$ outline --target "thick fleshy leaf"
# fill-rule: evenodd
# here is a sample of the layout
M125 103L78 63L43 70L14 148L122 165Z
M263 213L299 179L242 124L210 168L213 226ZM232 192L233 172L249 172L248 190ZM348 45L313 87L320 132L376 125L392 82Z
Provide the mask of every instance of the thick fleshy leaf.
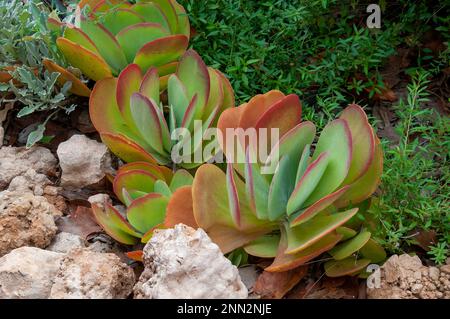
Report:
M189 18L183 6L175 1L171 1L176 11L178 18L178 26L177 33L179 33L183 34L189 38L190 38L191 34L189 19Z
M70 25L65 28L63 35L63 37L71 41L80 45L98 55L100 55L94 43L81 29Z
M134 199L138 197L134 194L148 193L153 192L153 187L158 177L146 171L142 170L128 170L130 171L119 172L115 178L113 184L114 192L122 202L126 202L125 201L122 190L125 189L130 196ZM140 193L136 193L137 190Z
M176 75L184 86L186 90L187 97L189 101L195 96L197 96L197 102L194 108L197 110L195 118L200 119L207 104L210 91L210 78L207 66L205 64L199 55L192 49L186 52L179 63Z
M192 188L194 215L199 227L203 228L210 236L215 243L221 248L222 252L226 253L238 248L276 228L276 224L270 223L256 219L245 199L245 187L240 179L235 179L237 192L238 196L241 201L240 206L241 217L240 222L241 228L238 230L234 228L234 223L231 216L227 192L224 191L226 187L226 175L217 167L210 164L204 164L197 171ZM208 189L207 193L204 189Z
M303 211L291 222L291 226L295 226L305 222L309 220L325 209L330 206L338 199L348 190L349 186L345 186L337 191L322 198L312 205Z
M356 260L353 256L343 260L337 261L333 260L326 262L324 266L326 275L329 277L338 277L355 274L355 273L360 271L366 268L370 264L370 260L364 259Z
M175 73L178 67L179 63L178 61L174 61L157 67L158 73L161 77L161 80L160 80L162 83L164 77L166 76L170 76L171 74Z
M127 252L126 255L128 258L134 261L141 262L143 262L143 251L141 250L139 251L137 251Z
M173 194L167 206L166 215L164 223L166 227L173 227L178 224L181 223L194 228L198 228L197 222L194 217L193 209L192 190L192 186L184 186L177 189Z
M105 210L96 205L92 205L93 213L99 225L104 229L106 233L119 242L128 245L133 245L137 243L138 239L141 235L133 229L131 225L125 220L115 208L108 204L105 206Z
M163 142L162 137L162 130L156 106L146 97L139 93L134 93L131 97L131 111L134 122L138 130L143 137L149 145L161 154L164 154Z
M372 260L371 261L371 263L379 263L385 260L387 256L385 251L382 246L377 243L374 239L369 239L369 241L361 248L359 252L364 258Z
M311 144L307 144L303 150L299 163L296 176L296 180L295 184L298 185L299 182L305 173L311 161L311 156L310 158L311 150Z
M102 133L101 138L103 142L110 150L113 153L124 161L127 162L144 161L156 164L157 162L153 156L140 146L122 135L118 135L106 133Z
M79 79L75 75L53 62L45 58L42 62L46 69L50 72L56 72L60 74L57 80L58 84L62 87L67 82L71 82L72 84L70 91L72 93L80 96L89 97L92 91Z
M361 249L368 241L370 239L371 233L366 231L363 231L351 239L340 244L329 251L329 254L336 260L342 260L350 256L354 253Z
M138 64L144 72L151 67L155 67L160 66L179 59L187 49L189 40L186 36L182 35L175 35L158 39L148 43L143 46L138 52L134 60L134 63Z
M333 121L324 128L319 139L312 159L315 160L324 152L328 152L329 156L328 164L325 172L319 183L314 190L310 197L306 200L305 205L310 205L312 204L321 198L335 191L342 183L346 177L350 166L352 151L352 140L351 133L345 120L338 119Z
M269 191L268 204L268 214L269 220L273 221L277 220L286 214L286 206L290 196L294 188L297 168L297 164L298 162L289 155L285 155L280 161L276 172L272 180Z
M176 33L178 28L178 17L177 12L173 4L172 0L166 1L168 0L154 0L150 1L158 5L169 23L170 30L172 33Z
M154 192L162 195L168 198L170 198L172 194L172 192L166 182L162 180L159 180L155 182L154 187Z
M144 244L148 243L153 236L155 231L165 229L167 228L163 225L165 224L159 224L149 230L143 235L141 239L141 243L145 243Z
M255 161L250 158L250 150L251 149L247 148L246 156L245 171L246 190L247 198L251 208L256 214L259 219L268 219L268 207L267 203L269 196L269 191L270 185L264 176L261 175L261 170L259 166Z
M167 19L158 4L152 3L141 3L143 2L133 5L130 9L138 14L143 17L146 22L150 22L157 23L164 27L167 31L170 31L169 23Z
M218 70L215 70L219 75L221 77L221 81L223 88L223 100L222 107L220 111L221 114L225 109L231 108L235 106L235 98L234 91L232 87L230 82L226 76Z
M156 226L163 223L165 217L167 204L168 204L168 199L160 194L152 193L145 196L135 200L128 208L127 213L127 218L132 226L141 232L144 233Z
M352 183L367 171L373 159L375 148L375 142L374 133L372 128L368 121L367 116L362 108L358 105L352 104L345 109L340 117L342 119L346 121L351 132L352 140L352 158L350 168L348 174L343 183L345 185Z
M373 160L370 166L364 175L357 180L352 184L351 184L349 189L344 196L343 196L334 204L338 207L344 207L350 204L357 204L364 201L366 199L372 194L374 193L381 181L381 177L383 170L383 154L382 147L380 141L376 137L376 147Z
M139 131L135 124L132 114L131 107L131 98L134 93L138 92L142 81L142 76L141 71L138 65L134 64L130 64L122 71L118 77L117 81L117 85L116 94L117 104L124 120L127 124L135 133L139 133Z
M250 255L259 257L264 258L273 258L276 256L280 240L280 236L272 234L267 234L249 243L248 245L244 246L244 250Z
M207 104L203 111L203 116L202 120L206 120L211 112L216 108L221 106L223 102L224 96L223 87L222 82L221 84L222 79L218 71L208 66L208 70L210 81L210 92Z
M114 35L116 35L122 30L133 25L139 24L144 22L144 18L135 12L129 9L117 9L115 10L109 10L103 15L102 19L102 23L105 28Z
M168 95L169 105L173 110L176 122L173 126L177 127L181 126L184 117L189 107L193 109L194 105L190 105L191 98L190 100L185 87L178 77L177 75L171 75L168 81ZM191 99L194 100L194 98Z
M110 67L103 58L91 51L76 43L61 37L56 40L56 44L67 60L72 66L77 68L81 70L83 74L95 81L98 81L105 78L112 77L112 73Z
M354 230L350 228L342 226L343 227L338 227L336 230L337 233L342 235L342 241L345 241L357 235L357 232Z
M124 52L128 62L131 63L134 59L137 53L145 44L170 35L167 30L158 24L152 23L140 23L128 27L119 32L116 37Z
M356 208L344 212L328 215L320 215L307 222L294 227L288 227L287 229L288 247L285 253L292 254L299 252L315 243L325 236L341 226L357 213L358 209Z
M330 156L328 152L324 152L313 162L308 166L305 172L297 184L289 199L287 203L287 211L288 215L292 214L300 209L305 206L304 204L307 199L314 191L323 176L328 165Z
M106 61L113 71L114 74L118 74L128 64L124 53L119 44L112 34L105 28L101 25L89 20L82 18L80 24L82 29L90 38L94 43L104 60Z
M275 259L271 265L265 269L265 271L274 272L280 272L289 270L293 269L310 261L324 253L336 245L342 237L334 232L328 234L312 245L301 251L297 253L293 254L286 254L285 252L288 246L287 241L286 231L283 226L281 230L281 238L279 247Z
M273 90L263 94L257 95L250 99L248 103L242 106L242 115L240 119L235 125L246 129L252 127L256 127L257 122L261 117L270 107L284 99L285 95L281 92L277 90Z
M120 167L120 168L117 174L135 170L141 170L150 173L151 175L156 177L156 179L160 179L170 183L173 174L171 170L168 168L164 166L160 166L146 162L131 162L133 163L126 164Z
M173 193L174 192L179 188L184 186L188 186L192 185L193 181L193 177L192 176L188 171L181 169L177 170L173 177L171 182L170 185L170 189Z
M255 128L258 130L262 128L268 128L268 145L270 145L271 137L270 133L272 128L279 129L279 136L281 137L292 129L300 123L301 119L302 108L298 95L292 94L285 97L281 100L274 104L261 116L256 124Z
M154 102L156 106L160 106L160 91L159 78L158 73L156 68L150 68L146 73L144 76L140 85L139 92Z
M277 162L277 154L280 158L285 155L289 154L292 159L297 157L301 155L305 147L310 144L314 141L316 131L315 126L312 122L307 121L301 123L293 128L288 132L281 137L280 141L276 144L272 150L267 162L269 161L273 161Z
M226 185L228 197L230 212L234 225L239 229L241 225L241 214L238 194L235 180L234 171L232 164L228 163L227 165L226 178Z
M117 89L117 78L108 78L97 82L92 92L89 102L89 112L92 123L98 132L103 133L115 133L113 134L122 133L127 134L131 131L126 124L117 104L115 93Z

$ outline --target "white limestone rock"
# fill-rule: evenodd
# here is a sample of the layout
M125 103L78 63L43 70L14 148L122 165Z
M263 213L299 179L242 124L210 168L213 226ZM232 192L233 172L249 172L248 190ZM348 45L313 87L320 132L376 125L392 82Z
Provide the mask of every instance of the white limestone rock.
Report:
M47 249L48 250L61 253L67 253L74 249L79 248L84 248L85 246L85 242L80 236L73 234L65 232L62 232L57 234L50 245Z
M214 244L202 229L195 230L187 226L180 224L171 229L157 230L144 249L144 261L145 269L134 289L134 299L156 299L177 298L184 299L247 298L248 292L240 278L238 270L228 259L224 257L218 246Z
M84 135L74 135L68 140L62 143L58 146L57 153L62 171L61 182L61 186L68 189L75 189L94 185L102 181L105 176L105 172L111 171L111 157L110 153L105 145L89 138Z
M60 264L63 254L44 250L32 247L22 247L12 251L8 254L0 258L0 299L44 299L48 298L53 284L53 280L59 270Z

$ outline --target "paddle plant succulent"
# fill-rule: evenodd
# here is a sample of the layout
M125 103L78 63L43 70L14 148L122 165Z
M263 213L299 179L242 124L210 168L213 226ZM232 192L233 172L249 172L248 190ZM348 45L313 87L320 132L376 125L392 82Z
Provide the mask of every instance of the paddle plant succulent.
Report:
M214 165L205 164L197 170L192 187L186 187L175 192L171 199L167 213L171 221L191 214L199 227L203 228L225 253L241 247L250 255L274 258L273 264L265 270L274 272L285 271L306 263L326 252L333 258L324 264L328 277L360 273L368 264L382 261L385 257L384 251L371 237L371 233L363 229L359 232L344 225L359 212L357 205L369 198L379 184L383 158L381 146L362 108L354 104L347 107L339 118L329 123L323 130L315 144L316 127L310 122L301 122L301 103L296 95L285 95L278 91L272 91L266 94L257 96L242 106L226 110L219 119L218 129L224 133L223 146L227 145L225 130L232 128L278 128L281 138L272 148L265 162L276 161L276 170L269 174L261 174L262 163L255 155L258 151L243 139L239 147L244 148L245 160L240 166L228 162L226 173ZM192 210L179 204L190 200L192 204ZM230 155L230 150L224 149L225 154Z
M57 46L71 65L81 70L84 75L96 81L109 77L116 76L129 64L133 63L138 65L144 73L151 67L156 67L160 76L165 79L176 70L178 61L188 47L190 32L189 20L183 7L174 0L138 0L134 5L127 1L109 0L82 0L77 7L75 24L63 24L53 18L49 22L55 28L63 28L62 36L57 39Z
M113 238L119 242L124 244L131 245L138 243L140 239L144 244L151 236L154 229L162 227L166 218L166 209L170 198L173 192L179 189L192 184L193 177L186 170L179 170L175 173L165 167L143 162L135 162L122 166L119 170L113 181L114 192L126 207L125 217L114 207L109 203L104 203L103 207L94 203L92 206L95 218L101 227ZM188 219L182 222L189 224Z
M126 162L143 161L165 165L173 165L172 148L180 148L180 154L179 166L189 169L200 165L203 161L194 161L193 156L206 145L217 144L217 140L213 138L207 144L203 138L207 128L215 125L222 111L234 105L234 94L229 82L223 74L216 70L207 67L195 51L189 49L181 59L175 73L168 78L167 103L160 98L160 79L157 68L150 68L145 74L137 64L131 64L122 71L118 78L107 78L96 83L90 98L90 116L95 127L100 134L103 141L117 156ZM184 129L182 137L178 136L177 129ZM179 141L172 139L174 133ZM200 121L203 125L194 125ZM182 148L186 144L189 148Z

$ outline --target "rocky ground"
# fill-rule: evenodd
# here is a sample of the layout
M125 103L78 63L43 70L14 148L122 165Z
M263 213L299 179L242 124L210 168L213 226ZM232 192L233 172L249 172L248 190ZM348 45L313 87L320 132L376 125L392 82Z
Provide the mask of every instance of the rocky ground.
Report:
M94 220L88 202L102 203L109 198L106 186L107 174L113 172L113 158L105 146L97 141L80 134L76 134L59 144L53 153L47 148L35 146L31 148L4 146L0 148L0 298L218 298L282 298L306 276L308 268L304 267L288 273L274 275L263 272L255 265L236 269L204 232L180 224L172 229L158 231L144 249L144 266L131 261L124 255L125 249L103 233ZM367 298L450 298L450 264L440 268L423 266L419 258L404 255L391 257L379 271L380 288L367 289ZM341 287L334 287L331 291L329 286L314 284L316 291L300 294L304 298L355 298L361 295L350 295Z

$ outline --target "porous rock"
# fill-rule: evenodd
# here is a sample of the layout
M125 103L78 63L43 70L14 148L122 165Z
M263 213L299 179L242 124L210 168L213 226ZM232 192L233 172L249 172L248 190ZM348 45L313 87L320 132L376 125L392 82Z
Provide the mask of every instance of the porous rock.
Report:
M50 245L47 249L48 250L61 253L67 253L74 249L78 248L82 248L86 246L84 241L80 236L73 234L65 232L62 232L57 234Z
M59 270L61 260L63 255L59 253L44 250L32 247L22 247L12 251L8 254L0 258L0 299L45 299L49 297L54 278Z
M218 246L214 244L202 229L195 230L179 223L175 228L163 230L157 230L144 249L144 261L145 269L134 289L134 297L138 299L155 299L176 298L187 299L196 298L203 299L226 298L247 298L249 292L241 280L237 269L228 259L224 257Z
M11 181L14 177L22 175L30 169L32 169L37 173L48 175L54 175L55 173L56 159L48 149L36 146L29 149L22 147L5 147L0 147L0 190L6 189Z
M373 285L367 288L367 297L370 299L450 299L450 271L446 272L447 265L440 268L436 267L425 267L417 256L411 256L407 254L399 255L395 255L391 256L380 269L380 284L378 287ZM372 283L377 282L374 279Z
M121 299L126 298L131 294L135 280L134 272L130 267L120 261L119 257L113 254L96 253L87 249L76 249L71 251L61 260L61 266L53 284L50 295L50 299Z
M57 231L55 223L55 218L61 216L61 212L48 202L46 198L42 196L35 196L32 192L14 191L7 190L0 193L0 257L15 249L24 246L30 246L44 248L50 244Z
M80 188L95 185L102 181L105 176L105 172L111 171L111 157L107 147L103 144L89 138L83 135L73 135L70 139L62 143L58 146L57 153L62 171L61 182L61 186L65 188L72 189Z

